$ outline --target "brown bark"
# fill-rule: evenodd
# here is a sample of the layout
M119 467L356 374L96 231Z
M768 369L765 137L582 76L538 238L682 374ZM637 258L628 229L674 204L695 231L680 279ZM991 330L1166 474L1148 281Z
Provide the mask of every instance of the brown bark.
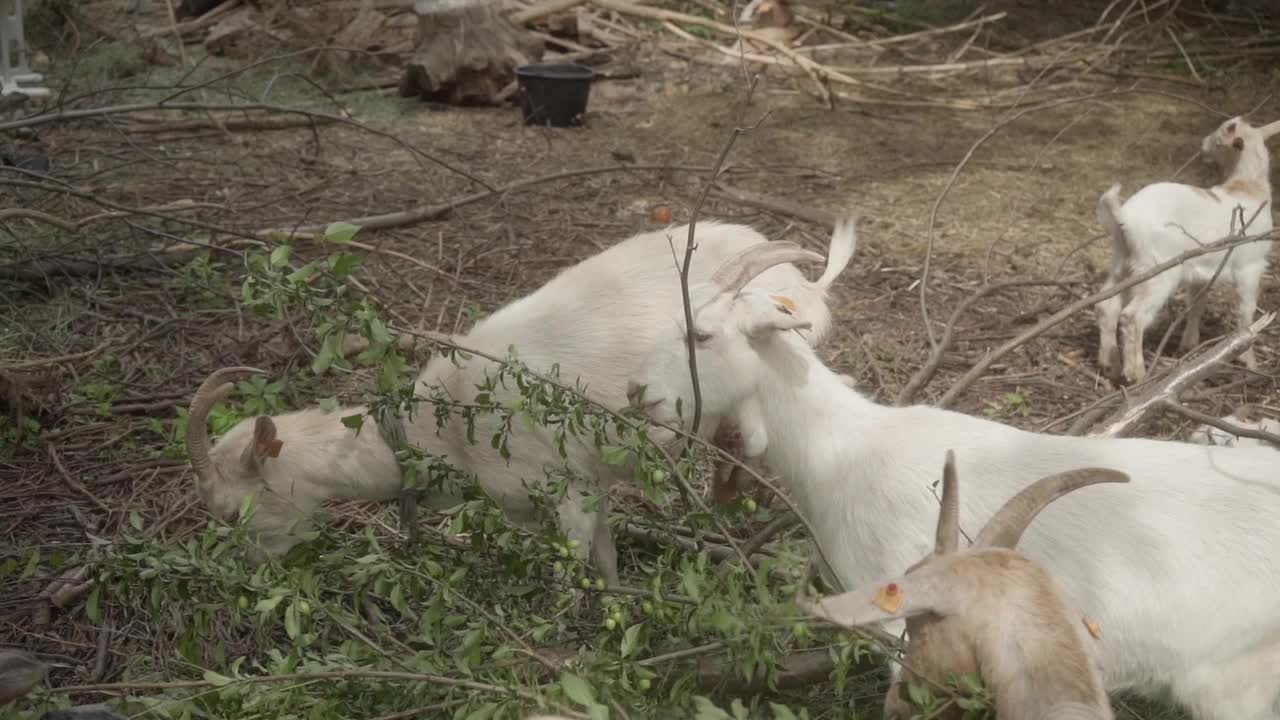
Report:
M457 105L490 105L499 102L498 93L515 78L514 71L517 66L537 61L542 55L542 41L503 17L501 3L494 0L417 0L413 9L418 18L418 32L416 49L401 78L399 92L402 97L418 96L423 99Z

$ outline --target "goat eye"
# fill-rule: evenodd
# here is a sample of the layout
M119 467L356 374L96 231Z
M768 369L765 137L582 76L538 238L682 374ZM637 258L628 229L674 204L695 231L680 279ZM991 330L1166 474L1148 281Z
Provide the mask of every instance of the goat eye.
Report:
M705 332L699 331L695 331L694 336L695 342L700 343L704 343L711 339L711 335Z

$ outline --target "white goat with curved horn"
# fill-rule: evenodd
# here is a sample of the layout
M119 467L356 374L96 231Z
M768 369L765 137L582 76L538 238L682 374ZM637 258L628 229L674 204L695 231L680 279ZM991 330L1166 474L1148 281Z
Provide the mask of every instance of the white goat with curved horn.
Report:
M1096 468L1073 470L1040 479L1007 501L990 519L969 548L960 550L959 490L954 451L946 451L935 550L898 576L883 578L866 587L801 606L813 614L843 627L863 626L904 618L910 640L903 661L904 672L893 682L885 701L885 717L910 718L911 708L900 696L901 683L917 679L917 673L942 686L950 675L978 675L994 695L997 717L1037 720L1066 717L1069 709L1073 717L1109 720L1113 717L1100 673L1092 633L1096 631L1068 607L1051 575L1013 549L1035 516L1057 498L1091 484L1128 482L1127 474ZM937 720L959 720L964 712L955 706L939 715Z
M1131 689L1149 695L1170 693L1201 720L1280 720L1280 560L1280 466L1269 448L1224 448L1138 438L1075 437L1030 432L987 419L927 406L887 407L873 402L845 383L795 332L809 323L764 293L743 287L707 283L691 290L703 407L709 414L737 420L749 457L759 457L783 482L815 533L815 538L841 587L856 588L903 570L927 553L934 540L937 502L931 490L947 447L958 449L958 472L980 479L960 501L960 522L977 527L1032 479L1084 467L1106 467L1129 475L1131 484L1072 494L1048 507L1026 533L1019 550L1055 578L1066 601L1106 629L1099 641L1107 690ZM690 407L692 387L684 344L672 343L643 359L632 379L632 398L657 422L678 423L677 404Z
M455 341L459 345L502 358L512 346L525 365L542 373L557 365L562 383L583 382L588 396L612 410L626 407L625 380L652 349L670 340L670 318L682 311L680 284L671 246L687 236L688 225L639 234L560 272L541 288L495 311ZM359 406L328 413L315 409L243 420L210 449L205 418L227 378L254 370L245 367L215 372L196 393L188 420L188 444L201 495L211 512L225 518L234 517L245 495L264 489L250 525L263 550L253 556L282 553L297 542L288 527L305 520L330 497L389 501L401 493L401 471L392 448L383 437L389 427L370 428L371 418L359 434L338 422L341 416L366 411ZM787 304L812 324L807 342L819 343L832 325L826 292L850 260L855 242L853 225L841 224L833 234L824 273L811 282L790 262L821 262L824 256L789 242L770 242L750 227L706 221L698 224L689 282L699 284L730 259L755 267L751 285ZM551 429L512 422L508 462L484 440L472 445L464 422L450 422L438 431L433 413L419 411L401 424L407 441L474 476L513 521L534 528L538 520L523 483L543 483L545 468L564 467ZM633 467L607 465L590 439L570 439L566 446L569 467L587 481L574 483L557 509L562 530L608 582L617 582L616 553L607 523L608 502L590 511L582 509L579 497L632 477ZM484 377L498 372L497 364L475 355L456 361L440 354L432 359L418 377L418 397L428 397L435 387L457 402L469 402ZM500 419L484 413L476 418L475 437L486 438L499 430ZM710 438L721 425L721 418L708 412L699 434ZM500 382L492 399L508 405L520 395Z

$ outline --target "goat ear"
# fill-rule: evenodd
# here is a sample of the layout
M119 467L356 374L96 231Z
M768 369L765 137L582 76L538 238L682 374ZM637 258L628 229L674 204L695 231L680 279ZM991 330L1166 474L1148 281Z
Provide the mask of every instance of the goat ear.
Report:
M824 598L814 603L801 600L797 603L802 609L812 615L846 628L875 624L892 620L912 617L931 612L939 612L939 584L927 565L910 574L887 579L868 587Z
M284 442L277 438L277 429L271 418L265 415L256 417L252 441L245 449L242 455L241 462L249 470L255 469L267 458L277 458Z
M742 329L747 336L754 339L760 339L774 332L798 329L811 329L812 322L799 318L795 313L795 305L788 297L770 295L767 299L755 299L750 305L751 311L743 322Z

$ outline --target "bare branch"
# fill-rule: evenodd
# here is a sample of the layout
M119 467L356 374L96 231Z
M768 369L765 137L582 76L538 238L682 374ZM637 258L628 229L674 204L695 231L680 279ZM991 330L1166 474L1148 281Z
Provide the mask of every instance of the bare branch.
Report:
M1258 334L1274 320L1276 314L1272 312L1255 321L1248 329L1239 331L1212 348L1187 361L1182 368L1173 372L1149 389L1140 397L1131 402L1129 406L1106 420L1104 429L1089 435L1093 437L1116 437L1139 422L1151 409L1161 406L1170 398L1174 398L1183 390L1209 374L1221 364L1231 360L1248 349Z

